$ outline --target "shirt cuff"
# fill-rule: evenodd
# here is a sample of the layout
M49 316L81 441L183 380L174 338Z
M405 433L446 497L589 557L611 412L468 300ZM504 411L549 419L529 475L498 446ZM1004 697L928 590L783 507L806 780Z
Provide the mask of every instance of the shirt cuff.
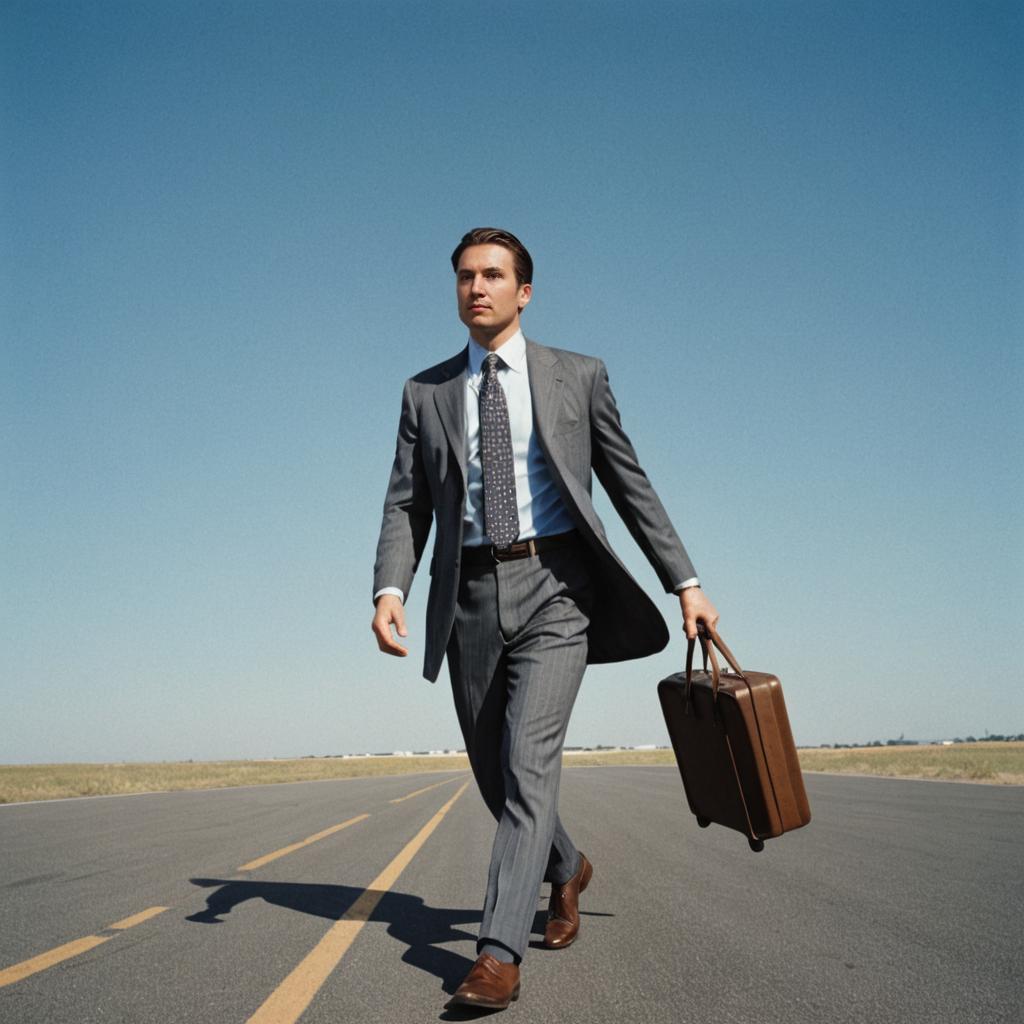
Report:
M676 585L673 592L678 594L684 590L695 587L701 587L700 582L698 577L692 577Z
M384 595L390 595L397 596L404 603L404 594L401 589L393 587L384 587L377 591L373 596L374 603L380 597Z

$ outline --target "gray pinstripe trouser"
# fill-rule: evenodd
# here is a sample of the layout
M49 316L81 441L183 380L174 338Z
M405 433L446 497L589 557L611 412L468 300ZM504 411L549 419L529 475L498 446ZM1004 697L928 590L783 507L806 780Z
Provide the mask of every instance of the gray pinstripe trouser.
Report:
M471 765L483 799L498 822L491 857L479 944L488 939L501 944L522 957L527 947L542 880L562 884L577 872L579 856L557 813L562 748L572 708L586 667L588 613L594 596L586 543L578 539L530 558L479 567L463 566L455 621L447 653L455 704Z

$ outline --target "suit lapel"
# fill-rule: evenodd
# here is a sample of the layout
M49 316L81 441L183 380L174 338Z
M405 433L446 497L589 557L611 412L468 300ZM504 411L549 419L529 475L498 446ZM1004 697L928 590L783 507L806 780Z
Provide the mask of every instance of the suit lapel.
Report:
M558 419L563 381L557 356L550 350L527 339L526 345L528 374L533 407L534 427L542 447L550 463L552 459L551 442Z
M465 426L465 400L467 356L465 351L448 362L446 370L452 374L449 379L439 384L434 390L434 402L453 453L460 471L464 489L467 481Z

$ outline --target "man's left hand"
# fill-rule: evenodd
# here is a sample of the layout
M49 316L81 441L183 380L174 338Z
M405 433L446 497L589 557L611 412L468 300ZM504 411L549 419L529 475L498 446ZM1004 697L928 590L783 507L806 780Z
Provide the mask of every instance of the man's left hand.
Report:
M713 629L719 620L719 614L716 608L699 587L690 587L680 591L679 596L682 610L684 630L688 639L695 639L697 635L697 622L700 620Z

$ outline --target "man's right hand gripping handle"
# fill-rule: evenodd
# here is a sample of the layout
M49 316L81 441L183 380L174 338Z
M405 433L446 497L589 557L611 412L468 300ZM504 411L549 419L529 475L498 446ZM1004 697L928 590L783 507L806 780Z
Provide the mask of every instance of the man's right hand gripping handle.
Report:
M392 624L399 637L406 637L408 633L405 623L404 607L400 598L392 594L383 594L375 602L376 611L371 626L381 652L395 656L405 657L409 651L395 639L392 633Z

